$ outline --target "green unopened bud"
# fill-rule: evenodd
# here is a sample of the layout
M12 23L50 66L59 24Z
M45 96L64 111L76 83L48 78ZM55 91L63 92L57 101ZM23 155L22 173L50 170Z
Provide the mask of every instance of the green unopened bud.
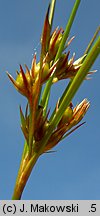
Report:
M58 127L60 127L65 124L69 123L72 118L73 114L73 110L72 110L71 106L68 106L63 115L61 120L58 125Z
M46 121L44 125L44 129L45 133L48 128L50 124L49 121Z
M44 63L41 71L42 73L42 80L46 80L45 79L49 72L49 65L46 61L46 63ZM40 62L36 65L35 70L35 77L39 74L40 70Z
M23 78L21 73L20 72L16 78L16 82L20 88L23 88L24 87L24 83Z
M54 46L56 53L58 49L61 41L62 39L62 33L60 33L56 41L55 46L55 48Z
M57 28L52 35L50 40L49 47L49 53L50 61L54 58L57 52L62 39L63 33L62 29L58 30Z
M40 63L39 61L37 65L36 64L34 75L35 73L35 78L39 73L40 67Z
M65 111L63 116L62 119L63 123L69 122L71 120L73 113L73 111L71 107L69 106Z
M44 64L43 73L43 79L45 79L49 72L49 64L47 63Z
M23 77L21 73L19 73L16 78L16 82L17 84L21 89L25 87ZM28 83L30 83L30 77L28 72L26 72L25 76L26 78Z
M54 83L58 82L58 78L56 77L54 77L52 81L52 83Z

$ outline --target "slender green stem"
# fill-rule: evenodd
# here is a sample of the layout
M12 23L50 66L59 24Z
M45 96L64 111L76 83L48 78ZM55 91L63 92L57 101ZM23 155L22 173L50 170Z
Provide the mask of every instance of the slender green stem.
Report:
M24 161L27 163L24 163L24 169L21 173L20 171L20 175L18 181L16 183L14 191L12 198L12 200L20 200L24 189L26 185L28 179L31 173L34 166L40 155L36 153L32 154L34 155L28 160L30 161Z
M24 163L28 150L27 142L25 141L24 147L21 160L19 170L17 175L16 182L13 195L12 198L13 199L15 200L17 195L16 189L16 185L18 185L21 173L22 173Z
M46 111L47 109L48 103L46 103L48 97L48 102L49 100L50 92L51 82L48 82L52 79L50 77L50 79L45 86L44 91L43 91L41 100L40 104L44 107L45 107Z
M45 105L43 111L43 115L46 116L47 110L48 105L50 96L50 92L49 91L47 97L45 101Z
M52 0L50 6L49 20L49 23L51 27L52 27L54 15L55 8L56 0Z
M63 93L63 94L60 99L59 104L60 105L68 90L71 84L72 80L71 79L67 86L64 92ZM51 122L53 118L56 113L55 112L55 108L50 118L50 120Z
M70 16L70 17L66 26L62 40L58 50L57 54L55 58L55 61L60 58L61 55L64 49L65 44L70 32L73 22L75 18L76 13L78 9L80 2L80 0L76 0L71 13Z
M95 32L92 38L85 51L84 54L87 54L91 48L94 42L98 35L100 31L100 27L99 25Z
M30 105L30 109L29 120L29 142L28 140L29 148L29 157L31 157L32 151L33 137L34 129L34 125L32 121L33 119L33 106L31 107Z

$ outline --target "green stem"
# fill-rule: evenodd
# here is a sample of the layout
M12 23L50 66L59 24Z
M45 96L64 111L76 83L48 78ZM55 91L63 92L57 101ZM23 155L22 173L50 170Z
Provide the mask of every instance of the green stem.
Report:
M71 79L67 86L64 92L63 93L63 94L60 99L59 104L60 105L68 90L71 84L72 80ZM50 118L50 120L51 122L55 114L55 110L56 110L55 108Z
M97 28L95 33L94 34L92 38L85 51L84 54L87 54L90 50L94 42L97 37L97 36L100 31L100 26L97 27L99 28Z
M17 195L16 190L16 185L18 185L20 177L21 174L24 167L24 164L25 160L28 150L27 142L25 142L23 151L21 160L19 169L16 180L14 191L12 198L13 199L15 200Z
M29 138L28 142L29 148L29 157L31 157L32 151L33 140L34 128L34 123L32 122L33 118L33 106L30 105L30 109L29 120Z
M29 178L33 168L40 155L36 153L32 154L34 155L29 159L29 161L26 160L24 164L24 169L20 174L18 181L16 181L16 183L14 191L12 198L12 200L20 200L24 189Z
M80 2L80 0L76 0L71 13L70 16L70 17L66 26L63 37L61 41L61 43L59 47L58 51L56 55L55 61L60 58L61 55L64 49L65 44L70 32L73 22L75 18L76 13L78 9Z
M48 105L50 96L50 92L49 91L47 97L45 101L45 106L43 110L43 114L45 118L47 111L47 109Z
M49 19L49 23L51 27L52 27L54 15L55 8L56 0L51 0L50 8Z

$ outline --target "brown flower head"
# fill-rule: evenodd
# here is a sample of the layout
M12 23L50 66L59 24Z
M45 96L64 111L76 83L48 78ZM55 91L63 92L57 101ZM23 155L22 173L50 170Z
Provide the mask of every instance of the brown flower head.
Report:
M30 100L31 97L32 99L37 92L37 89L41 87L49 78L54 72L55 71L57 62L56 62L50 67L46 60L47 58L47 54L43 60L41 68L40 66L40 62L38 63L36 63L36 54L35 54L33 59L31 69L28 68L26 64L25 67L26 70L25 73L21 65L20 64L20 69L19 73L17 70L17 76L15 81L12 76L8 73L7 74L11 81L14 85L18 92L19 92Z
M45 147L44 152L45 152L51 149L55 146L64 138L70 134L79 127L83 124L83 123L79 125L77 127L76 125L82 120L88 109L90 105L90 104L87 99L85 99L79 104L75 106L77 107L73 108L72 107L72 103L68 106L57 127L53 133L52 134L46 146ZM75 125L76 127L74 128L73 128ZM71 129L73 130L70 130Z

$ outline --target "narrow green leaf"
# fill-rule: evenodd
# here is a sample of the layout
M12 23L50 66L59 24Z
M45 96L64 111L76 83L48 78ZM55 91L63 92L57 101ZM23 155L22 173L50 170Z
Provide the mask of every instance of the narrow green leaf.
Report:
M50 8L49 19L49 23L52 29L52 27L53 21L55 8L56 0L51 0Z
M87 54L90 50L92 46L98 35L100 31L100 27L99 25L95 32L92 38L85 51L84 54Z
M65 44L70 32L73 22L75 18L76 13L78 9L80 2L80 0L76 0L71 13L70 16L70 17L66 26L62 40L60 45L56 56L55 61L59 58L60 58L61 55L64 49Z

